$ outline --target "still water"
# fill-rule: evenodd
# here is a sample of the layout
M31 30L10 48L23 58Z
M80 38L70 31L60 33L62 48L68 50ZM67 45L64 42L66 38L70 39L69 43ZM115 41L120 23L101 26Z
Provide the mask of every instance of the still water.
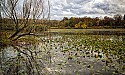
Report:
M125 53L125 36L123 35L91 35L71 34L73 35L65 34L61 34L57 33L59 34L52 34L48 36L43 36L35 38L39 40L39 41L37 45L25 45L25 43L19 46L16 46L16 48L11 46L4 48L2 52L1 53L1 67L3 72L5 72L5 75L12 75L11 74L13 70L10 70L9 72L9 68L11 69L16 68L11 65L13 65L18 64L20 68L18 72L23 75L34 75L32 74L39 75L85 75L93 75L91 74L97 75L101 75L122 74L120 75L125 74L125 57L124 59ZM28 65L31 66L32 64L32 68L30 67L28 67ZM28 68L30 68L30 72L26 72L29 71ZM19 57L17 59L17 56L21 56ZM18 51L17 49L18 47Z

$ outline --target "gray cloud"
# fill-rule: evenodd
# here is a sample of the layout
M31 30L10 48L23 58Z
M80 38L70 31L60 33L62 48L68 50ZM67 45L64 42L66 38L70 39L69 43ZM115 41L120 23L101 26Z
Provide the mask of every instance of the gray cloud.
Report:
M83 15L90 16L90 15L92 16L96 16L100 15L100 16L104 15L102 16L106 15L110 15L119 14L117 13L121 14L125 14L125 0L52 0L51 3L52 1L51 13L51 17L53 20L55 15L57 17L54 19L63 18L63 16L67 16L68 17L72 16L83 17Z
M105 12L109 11L110 9L109 8L109 4L104 3L106 4L102 3L96 3L93 8L95 8L103 10Z
M67 3L79 4L84 3L84 4L89 2L93 0L67 0Z
M109 4L109 10L107 11L110 15L110 13L113 14L125 14L125 0L105 0L105 3Z

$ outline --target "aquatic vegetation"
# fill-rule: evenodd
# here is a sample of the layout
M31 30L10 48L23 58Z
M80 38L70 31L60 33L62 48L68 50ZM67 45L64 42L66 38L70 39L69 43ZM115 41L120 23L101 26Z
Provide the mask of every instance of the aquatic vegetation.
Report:
M45 45L47 49L50 45L51 44L50 52L54 52L55 55L52 55L52 62L54 64L61 62L62 62L63 65L69 65L61 61L68 62L70 61L70 64L74 62L75 61L78 63L72 65L74 65L83 64L86 60L88 64L86 64L87 68L93 67L93 64L90 63L90 61L97 63L96 61L97 61L103 65L101 66L105 67L101 69L103 69L108 71L108 70L112 72L112 71L116 73L124 73L123 68L124 70L124 65L125 57L124 59L125 53L124 55L125 49L125 42L121 40L125 37L125 36L118 36L117 38L117 35L62 35L64 36L58 35L56 38L55 35L53 39L46 39L46 41L43 41L49 43ZM111 67L112 65L113 64L116 66ZM61 36L61 38L57 37L60 36ZM47 41L51 41L51 43L49 42ZM53 58L56 58L56 60L54 59ZM105 64L105 65L103 64L104 62ZM64 67L61 68L64 69ZM113 68L112 69L112 70L109 69ZM120 68L123 67L122 69ZM122 38L119 38L120 37Z
M87 70L92 72L94 75L94 73L104 74L104 72L108 73L109 74L125 74L125 57L125 42L124 40L125 36L123 35L119 36L115 35L80 35L82 34L73 35L55 34L57 35L52 35L50 39L48 36L43 37L39 37L39 40L37 45L35 47L34 45L28 46L29 51L26 52L27 54L28 52L31 57L33 55L36 61L41 61L35 64L36 65L40 65L41 62L45 65L43 66L46 67L49 73L53 74L58 73L59 75L63 73L69 72L78 74ZM49 71L48 69L49 67Z

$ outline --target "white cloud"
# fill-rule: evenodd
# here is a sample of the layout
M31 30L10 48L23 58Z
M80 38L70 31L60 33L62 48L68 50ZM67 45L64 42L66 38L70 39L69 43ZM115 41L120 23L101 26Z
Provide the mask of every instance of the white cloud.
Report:
M68 16L69 14L69 16L74 14L71 12L63 11L63 15L64 14Z

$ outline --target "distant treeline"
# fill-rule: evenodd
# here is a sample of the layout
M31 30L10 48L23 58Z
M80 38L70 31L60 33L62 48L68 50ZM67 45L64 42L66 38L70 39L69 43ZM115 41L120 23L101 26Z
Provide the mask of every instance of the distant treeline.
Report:
M49 28L69 28L84 29L101 29L105 28L103 29L112 28L125 28L125 15L123 16L119 15L115 15L113 16L115 17L111 18L107 16L106 16L102 19L101 19L98 17L95 18L85 17L80 18L79 16L79 18L75 17L67 18L69 17L64 17L61 21L57 20L41 20L39 19L35 20L35 23L33 19L29 19L28 22L28 24L32 27L34 27L34 31L43 31L48 29ZM13 20L11 19L5 18L1 18L0 21L0 30L15 30L15 24ZM18 19L18 22L21 24L23 20L22 19ZM27 31L29 30L24 30Z
M28 23L30 26L30 27L26 28L25 31L29 31L31 28L32 27L34 30L35 31L40 32L41 31L45 31L49 28L48 27L47 25L48 21L42 20L35 20L35 23L34 20L30 19L29 18ZM11 30L12 31L16 29L15 26L15 24L13 20L11 19L6 18L2 18L1 20L0 18L0 30ZM18 21L21 27L21 25L23 20L22 19L18 19ZM23 25L22 24L22 26L23 26Z
M114 15L114 18L109 18L111 17L106 16L102 19L101 19L98 17L94 18L86 17L80 18L72 17L70 18L64 17L63 20L60 21L61 25L65 27L72 28L95 28L93 27L98 28L107 28L105 27L110 28L125 28L125 17L124 15L123 19L121 15Z

